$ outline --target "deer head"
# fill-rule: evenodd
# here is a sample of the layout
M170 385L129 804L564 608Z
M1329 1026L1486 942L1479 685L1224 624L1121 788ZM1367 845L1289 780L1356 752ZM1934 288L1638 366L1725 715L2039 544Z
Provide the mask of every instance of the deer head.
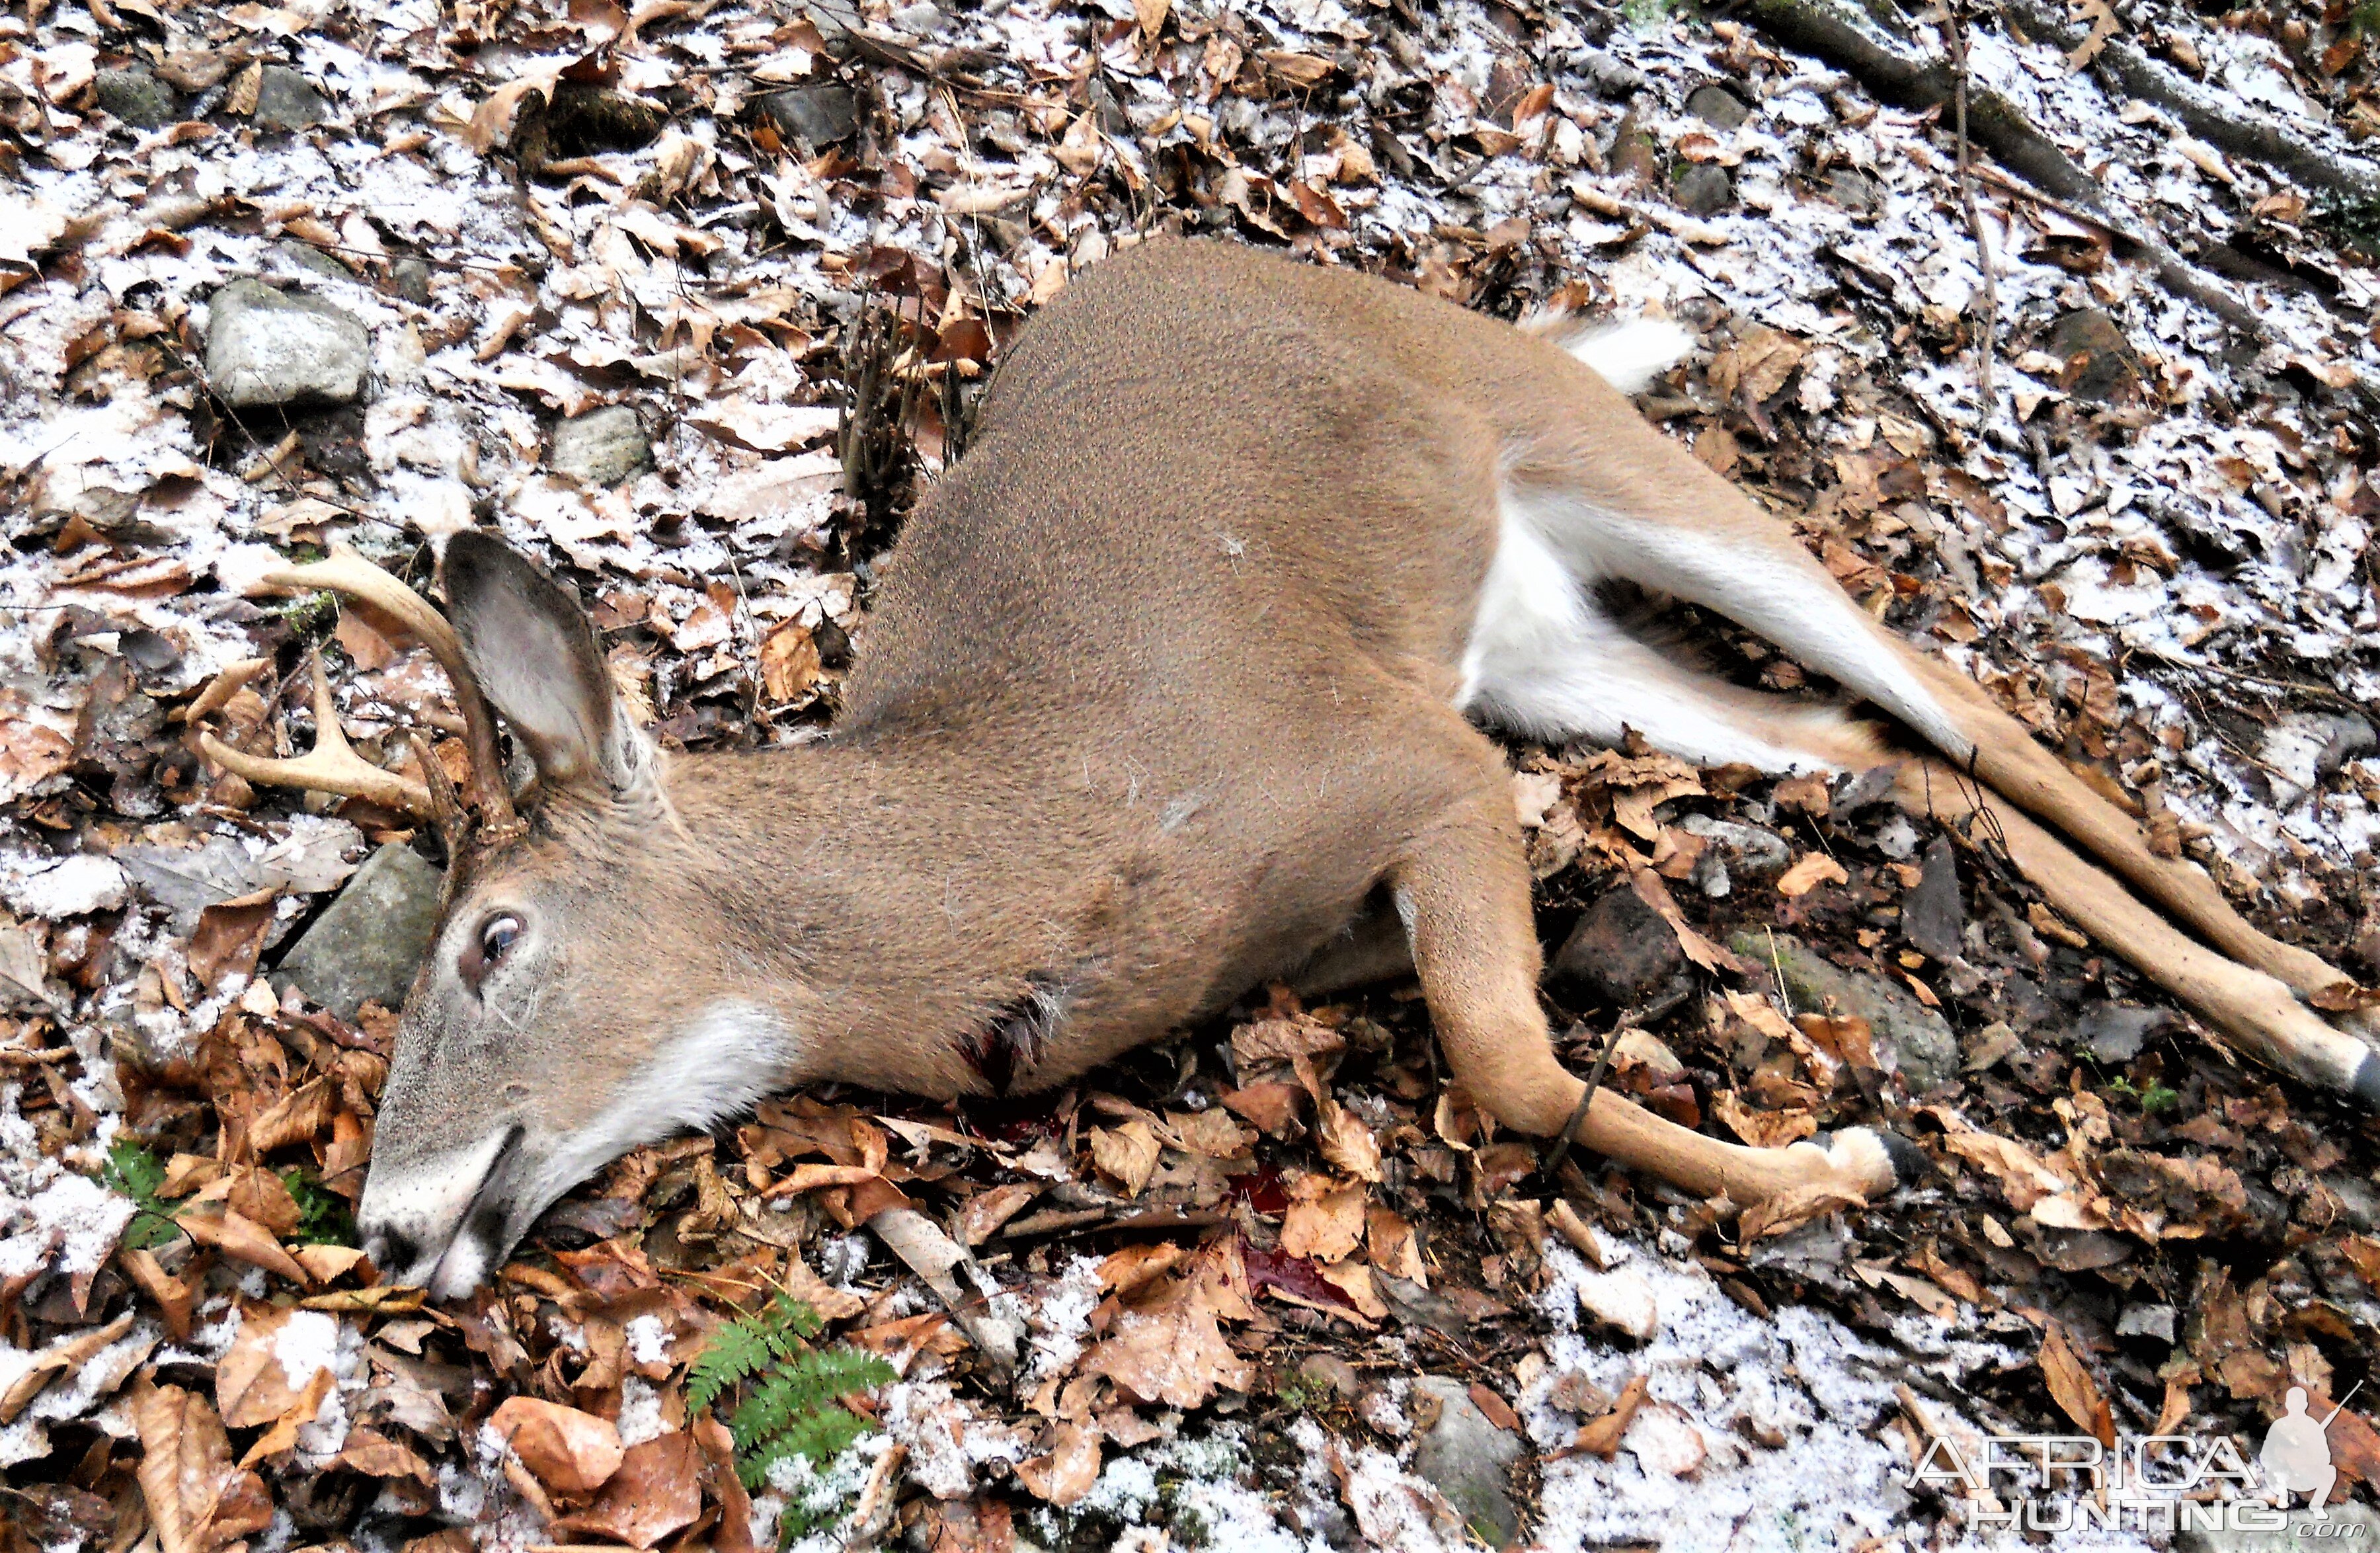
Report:
M621 1152L749 1103L787 1076L791 1047L784 1014L754 1001L739 929L718 904L719 860L675 822L661 756L620 707L591 626L571 594L494 539L466 532L448 542L442 569L452 625L400 582L351 552L269 578L284 587L330 587L421 638L449 672L464 713L471 774L458 795L426 748L420 785L368 764L345 743L316 664L318 747L298 761L263 761L200 735L209 757L244 777L392 800L438 826L450 859L442 924L408 994L379 1115L358 1221L374 1265L442 1298L469 1292L554 1199ZM494 736L498 713L536 773L518 794L508 791Z

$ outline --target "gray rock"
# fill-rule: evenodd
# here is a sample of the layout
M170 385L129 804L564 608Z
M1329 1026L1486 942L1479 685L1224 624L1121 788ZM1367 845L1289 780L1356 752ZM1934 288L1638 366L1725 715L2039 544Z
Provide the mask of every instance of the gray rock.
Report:
M2287 1513L2282 1529L2263 1532L2184 1530L2178 1534L2173 1544L2176 1553L2304 1553L2307 1549L2327 1546L2368 1547L2380 1528L2380 1513L2362 1502L2335 1503L2327 1507L2328 1522L2317 1521L2302 1506L2303 1496L2293 1496L2299 1506Z
M1947 836L1937 834L1926 846L1920 884L1907 894L1902 904L1902 934L1906 940L1933 960L1946 962L1960 958L1963 924L1963 910L1952 843Z
M2119 1336L2155 1338L2169 1345L2176 1341L2178 1310L2170 1304L2128 1305L2119 1316L2116 1329Z
M2122 332L2107 314L2093 308L2068 312L2054 322L2043 346L2046 353L2069 363L2070 381L2063 385L2075 396L2100 403L2110 403L2138 383L2139 370L2136 355Z
M323 278L351 283L357 279L356 274L331 254L310 243L287 239L274 245L273 252L295 267Z
M1826 192L1828 197L1835 202L1853 211L1873 212L1882 204L1882 193L1876 181L1864 174L1848 167L1837 167L1829 171Z
M556 471L596 485L615 485L649 463L650 444L635 410L626 405L596 408L577 418L558 423L553 431L548 465Z
M1791 848L1782 836L1762 827L1692 813L1680 821L1680 828L1706 841L1706 857L1716 853L1734 878L1763 880L1781 875L1791 863Z
M1685 957L1673 928L1627 884L1609 890L1587 910L1554 958L1553 974L1579 980L1602 1000L1624 1006L1648 1003L1687 973Z
M1941 1013L1926 1007L1909 992L1876 977L1845 971L1819 956L1790 934L1774 935L1776 965L1794 1011L1859 1016L1869 1024L1880 1064L1900 1073L1912 1095L1922 1095L1949 1081L1958 1072L1960 1060L1956 1038ZM1767 964L1772 952L1769 933L1743 931L1730 937L1730 948L1756 963Z
M277 979L291 982L342 1018L352 1020L364 1001L374 1001L392 1010L400 1006L420 962L431 945L440 915L442 874L404 843L389 843L377 850L283 960Z
M2260 743L2259 758L2270 770L2267 775L2276 807L2288 809L2349 760L2369 755L2380 742L2371 723L2355 713L2294 713L2285 714L2266 729Z
M1687 100L1688 110L1717 127L1731 130L1742 126L1750 116L1751 109L1734 91L1717 84L1706 84L1691 93Z
M2165 1009L2128 1006L2102 1001L2085 1007L2076 1024L2075 1036L2097 1062L2112 1064L2128 1062L2137 1056L2146 1041L2172 1023L2174 1015Z
M362 323L324 301L303 293L283 293L256 280L241 279L223 287L211 297L205 368L210 387L235 409L312 402L351 404L361 398L370 358L370 336Z
M1657 188L1663 177L1663 156L1659 148L1632 110L1622 116L1607 156L1607 163L1611 173L1627 176L1641 186Z
M99 70L93 79L93 99L97 106L123 123L140 128L156 128L178 120L181 111L178 96L144 67Z
M1726 170L1714 163L1691 164L1676 175L1672 191L1675 202L1682 209L1698 215L1715 214L1728 208L1734 200L1732 181Z
M419 305L427 305L431 298L431 270L427 261L419 257L408 256L395 261L390 271L391 285L398 295Z
M1506 1473L1526 1451L1522 1439L1492 1424L1471 1400L1466 1384L1450 1377L1424 1375L1413 1380L1411 1397L1417 1421L1426 1424L1414 1450L1413 1470L1439 1489L1460 1516L1467 1531L1499 1548L1510 1546L1519 1538L1519 1519L1511 1498ZM1422 1416L1432 1402L1438 1407L1434 1423Z
M267 65L261 71L258 94L251 119L258 127L270 131L292 131L308 127L329 117L329 108L324 99L299 71L285 66Z
M823 84L790 88L756 98L753 106L783 136L813 149L850 139L858 131L856 99L849 89L839 85Z
M891 18L894 26L903 32L920 38L937 38L951 27L951 19L947 14L928 0L917 0L917 3L904 6L894 11Z

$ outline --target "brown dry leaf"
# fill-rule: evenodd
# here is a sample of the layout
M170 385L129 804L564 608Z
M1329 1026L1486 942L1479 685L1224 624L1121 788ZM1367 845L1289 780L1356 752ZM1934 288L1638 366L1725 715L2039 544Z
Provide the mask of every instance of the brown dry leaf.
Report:
M281 1337L298 1313L296 1309L253 1304L244 1307L240 1329L216 1367L214 1403L227 1426L244 1428L276 1423L301 1406L306 1389L317 1376L330 1373L322 1367L292 1376L280 1356ZM319 1315L308 1318L319 1322Z
M1184 1246L1171 1242L1157 1242L1124 1247L1106 1257L1099 1269L1099 1285L1102 1292L1127 1298L1182 1263L1190 1255Z
M1333 1189L1327 1178L1308 1178L1284 1217L1279 1247L1285 1254L1324 1263L1341 1261L1354 1251L1365 1235L1366 1197L1362 1186L1350 1184Z
M306 1270L280 1246L269 1231L237 1212L225 1208L210 1213L216 1204L196 1204L176 1216L176 1223L195 1241L212 1246L236 1259L261 1268L301 1286L311 1284Z
M1815 1135L1819 1127L1813 1112L1800 1108L1779 1110L1763 1110L1744 1104L1735 1091L1721 1091L1713 1096L1712 1113L1744 1143L1756 1147L1780 1147Z
M1361 1315L1372 1322L1385 1319L1389 1314L1388 1307L1378 1292L1369 1267L1360 1262L1350 1261L1318 1267L1319 1276L1327 1282L1340 1290Z
M2090 23L2089 34L2066 55L2070 69L2078 71L2091 63L2105 47L2107 42L2121 30L2121 22L2105 0L2077 0L2078 7Z
M135 1315L128 1310L105 1326L91 1329L56 1343L36 1356L0 1396L0 1426L12 1423L55 1377L78 1371L93 1355L123 1338L131 1329Z
M1709 940L1686 921L1659 875L1647 867L1631 868L1631 883L1642 900L1670 925L1688 958L1702 969L1748 975L1755 968L1729 951Z
M559 1523L556 1530L595 1534L640 1548L652 1548L664 1537L694 1523L701 1513L700 1471L703 1456L692 1434L677 1429L627 1449L591 1507Z
M1608 1461L1616 1455L1627 1431L1645 1400L1649 1385L1643 1375L1632 1376L1609 1412L1582 1425L1572 1444L1562 1454L1591 1453Z
M1784 1232L1828 1213L1864 1204L1864 1198L1824 1186L1806 1186L1777 1194L1744 1211L1738 1222L1738 1240L1747 1243Z
M190 973L202 990L212 990L226 975L247 976L253 972L267 932L274 920L277 892L267 891L204 907L187 952Z
M769 700L777 705L805 699L819 681L821 670L821 657L810 630L797 622L787 621L777 625L761 643L759 657L764 688Z
M261 1156L291 1144L310 1141L330 1125L336 1110L336 1095L330 1079L326 1076L313 1079L277 1100L250 1124L249 1144L255 1154Z
M1740 394L1743 399L1758 405L1779 393L1806 353L1807 346L1793 337L1766 327L1755 327L1745 332L1736 344L1715 358L1708 370L1708 381L1715 393L1732 397Z
M130 1413L144 1452L136 1474L162 1553L209 1553L237 1537L262 1530L273 1523L273 1507L258 1474L234 1465L223 1422L204 1398L176 1387L152 1387L144 1382L129 1396Z
M1294 1085L1274 1082L1258 1082L1226 1092L1220 1097L1225 1107L1253 1124L1268 1136L1280 1137L1287 1135L1295 1125L1302 1091Z
M1814 1013L1800 1014L1795 1023L1802 1033L1840 1065L1862 1071L1874 1071L1877 1065L1869 1021L1855 1015L1834 1018Z
M1366 1210L1366 1244L1370 1264L1388 1275L1427 1286L1427 1268L1420 1253L1417 1239L1413 1225L1390 1208L1374 1205Z
M335 1383L335 1375L328 1368L317 1369L294 1406L254 1441L238 1463L243 1468L249 1467L296 1447L299 1429L318 1417L322 1402Z
M980 1246L1039 1195L1040 1187L1023 1183L1009 1183L993 1187L967 1198L961 1209L958 1221L959 1238L969 1247Z
M1255 1140L1252 1135L1234 1122L1227 1110L1209 1109L1199 1112L1167 1112L1165 1120L1172 1137L1169 1140L1191 1154L1211 1159L1232 1159L1247 1154Z
M608 1420L575 1408L516 1395L501 1404L489 1418L498 1434L509 1442L528 1471L546 1487L565 1495L586 1495L602 1486L620 1467L625 1457L615 1426Z
M1378 1141L1368 1126L1328 1094L1317 1096L1317 1142L1326 1161L1341 1171L1366 1183L1381 1181L1381 1154Z
M1218 1389L1245 1391L1252 1381L1252 1367L1232 1351L1218 1324L1214 1298L1202 1279L1169 1281L1152 1300L1120 1310L1106 1337L1084 1357L1078 1374L1105 1376L1137 1399L1185 1410L1202 1406Z
M2110 1408L2060 1323L2049 1320L2039 1352L2039 1363L2052 1398L2079 1428L2099 1439L2103 1446L2113 1449L2115 1435Z
M1790 897L1803 895L1822 883L1846 883L1849 876L1840 863L1826 854L1814 852L1806 855L1777 880L1776 888L1780 894Z
M477 108L459 138L476 152L484 156L498 144L508 140L524 98L532 92L548 102L567 61L545 61L524 76L500 87Z
M1313 1058L1342 1051L1346 1040L1339 1031L1304 1013L1281 1017L1269 1017L1235 1028L1232 1037L1234 1062L1244 1068L1269 1062L1290 1062L1298 1057Z
M1118 1183L1128 1196L1136 1196L1145 1189L1159 1162L1162 1146L1148 1122L1135 1116L1115 1128L1099 1128L1090 1131L1088 1141L1094 1164L1099 1171Z
M2339 1245L2347 1259L2375 1292L2380 1292L2380 1239L2369 1236L2350 1235L2342 1238Z
M1014 1469L1016 1477L1033 1495L1061 1508L1075 1504L1089 1493L1098 1477L1100 1465L1099 1433L1096 1427L1067 1421L1058 1426L1050 1453L1017 1463Z

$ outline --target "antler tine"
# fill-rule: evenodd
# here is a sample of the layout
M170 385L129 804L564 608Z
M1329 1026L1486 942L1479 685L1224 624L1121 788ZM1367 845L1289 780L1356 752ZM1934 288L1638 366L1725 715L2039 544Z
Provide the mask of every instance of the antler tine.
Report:
M202 730L197 738L201 750L214 764L252 783L303 788L356 797L422 819L433 818L431 789L365 761L346 739L319 653L310 659L317 733L313 748L307 755L285 759L254 756L227 746Z
M328 560L273 571L262 578L267 585L289 590L326 589L357 599L388 614L424 643L449 676L465 722L470 772L468 795L479 809L483 831L500 835L518 827L497 745L494 717L467 662L454 628L434 607L397 578L344 544L334 544Z
M427 737L418 731L409 732L408 738L427 780L431 819L451 860L461 857L470 833L470 819Z

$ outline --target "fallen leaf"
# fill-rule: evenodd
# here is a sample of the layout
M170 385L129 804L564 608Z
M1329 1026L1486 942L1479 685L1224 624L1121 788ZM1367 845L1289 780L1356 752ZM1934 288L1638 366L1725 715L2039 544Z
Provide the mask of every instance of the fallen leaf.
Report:
M2111 1410L2083 1362L2072 1345L2062 1324L2050 1319L2037 1358L2052 1399L2081 1430L2099 1439L2103 1446L2112 1449L2116 1440Z
M1076 1503L1088 1494L1098 1479L1100 1464L1099 1435L1097 1428L1074 1422L1060 1423L1050 1453L1016 1463L1014 1470L1017 1479L1037 1497L1062 1508Z
M135 1316L128 1310L112 1322L56 1342L35 1356L0 1396L0 1426L11 1424L55 1377L78 1371L89 1359L124 1337L130 1330Z
M1161 1145L1149 1122L1135 1117L1114 1128L1096 1128L1090 1131L1088 1141L1093 1161L1099 1171L1118 1183L1127 1196L1137 1196L1147 1186L1160 1157Z
M1342 1260L1354 1252L1365 1234L1366 1198L1361 1186L1353 1185L1323 1192L1292 1203L1283 1219L1280 1245L1284 1254L1327 1263Z
M513 1396L495 1409L489 1421L538 1481L554 1492L571 1496L589 1494L601 1486L620 1467L625 1457L615 1426L610 1421L580 1410L528 1397Z
M1202 1406L1219 1389L1245 1392L1253 1379L1251 1366L1234 1353L1221 1333L1210 1298L1200 1280L1184 1280L1169 1283L1155 1300L1119 1311L1107 1337L1084 1355L1078 1374L1104 1376L1140 1400L1185 1410Z
M265 1529L273 1520L273 1507L258 1474L234 1465L225 1426L212 1405L202 1397L173 1386L154 1387L144 1382L129 1396L129 1410L143 1452L136 1474L162 1553L209 1553L240 1536Z
M1800 897L1823 883L1843 883L1848 881L1848 875L1842 865L1825 853L1815 852L1806 855L1777 880L1776 888L1779 893L1789 897Z
M560 1521L556 1530L606 1536L638 1548L652 1548L664 1537L694 1523L701 1515L700 1471L703 1456L692 1434L678 1429L627 1448L596 1499L586 1511Z

